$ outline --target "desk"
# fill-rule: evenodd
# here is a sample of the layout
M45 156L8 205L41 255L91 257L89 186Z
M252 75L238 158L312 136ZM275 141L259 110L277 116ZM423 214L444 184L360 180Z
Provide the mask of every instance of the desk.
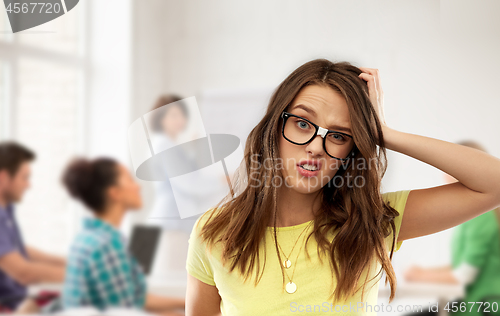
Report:
M439 311L439 315L447 315L448 313L443 309L448 302L455 299L464 297L465 293L465 288L460 285L443 284L423 282L410 282L399 279L396 289L396 293L394 299L409 298L426 298L433 297L438 303ZM379 297L386 298L388 299L390 295L390 284L385 285L385 277L380 282L379 293Z
M147 277L147 288L148 292L163 296L178 297L185 297L187 284L187 271L177 271L167 274L169 275L152 275ZM44 283L42 284L32 285L28 287L28 295L34 295L44 290L57 291L61 292L64 284L58 283Z
M152 293L163 296L185 298L187 280L182 273L177 273L177 276L167 282L163 277L153 276L149 276L147 279L147 289L148 293ZM63 283L45 283L34 285L28 287L28 295L35 295L40 292L46 290L62 292L63 287ZM108 312L106 315L121 316L129 315L130 316L155 316L145 311L137 311L127 310L125 314L125 310L124 310L113 313ZM89 312L90 313L68 313L68 315L95 315Z
M49 291L54 291L61 292L63 287L63 283L43 283L39 284L33 285L28 286L27 291L28 289L28 295L35 295L41 292L46 290Z
M159 295L173 297L180 297L185 298L187 285L187 271L179 271L177 272L173 272L166 275L152 275L147 278L148 292L150 292Z

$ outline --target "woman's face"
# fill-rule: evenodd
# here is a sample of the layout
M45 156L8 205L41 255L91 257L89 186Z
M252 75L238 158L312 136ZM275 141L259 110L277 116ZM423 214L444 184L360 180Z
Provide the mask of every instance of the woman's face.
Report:
M331 157L324 151L322 135L316 135L314 139L309 143L304 145L297 145L290 142L283 137L280 129L280 139L279 144L281 156L283 164L283 172L287 186L301 193L312 193L318 191L332 179L342 165L341 161ZM324 128L331 130L341 131L352 136L348 106L344 98L330 87L317 85L307 85L297 95L287 111L292 114L298 115ZM311 160L319 163L317 171L312 174L299 169L304 160ZM306 124L289 120L287 123L287 130L289 124L294 124L300 128L304 128ZM347 128L350 130L340 130L338 126Z
M116 185L113 188L113 199L123 205L127 209L132 209L136 210L142 208L142 200L140 192L140 186L134 179L127 168L121 164L117 165L119 171Z
M186 118L183 112L179 106L174 105L169 108L165 114L161 122L162 127L164 132L170 135L177 135L185 129L186 123Z

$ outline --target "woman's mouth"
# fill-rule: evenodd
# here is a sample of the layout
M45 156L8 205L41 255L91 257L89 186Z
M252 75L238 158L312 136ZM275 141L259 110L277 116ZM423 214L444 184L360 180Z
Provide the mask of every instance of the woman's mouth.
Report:
M318 161L303 161L298 164L297 163L299 175L300 174L305 177L313 177L318 175L321 167L321 163Z

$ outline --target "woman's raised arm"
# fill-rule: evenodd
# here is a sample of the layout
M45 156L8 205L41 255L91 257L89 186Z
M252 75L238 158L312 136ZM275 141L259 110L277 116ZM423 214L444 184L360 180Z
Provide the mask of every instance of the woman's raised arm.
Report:
M458 182L425 189L412 190L408 197L400 230L398 241L431 234L451 228L493 209L500 205L500 159L476 149L432 138L397 131L385 127L383 132L387 148L407 155L431 165L456 178Z

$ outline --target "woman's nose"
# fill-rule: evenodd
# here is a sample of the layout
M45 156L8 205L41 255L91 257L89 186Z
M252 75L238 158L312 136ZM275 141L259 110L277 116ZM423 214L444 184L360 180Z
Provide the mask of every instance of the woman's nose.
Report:
M316 135L313 140L309 143L307 145L306 150L311 152L316 155L322 154L324 153L323 142L323 138L320 136L322 135Z

